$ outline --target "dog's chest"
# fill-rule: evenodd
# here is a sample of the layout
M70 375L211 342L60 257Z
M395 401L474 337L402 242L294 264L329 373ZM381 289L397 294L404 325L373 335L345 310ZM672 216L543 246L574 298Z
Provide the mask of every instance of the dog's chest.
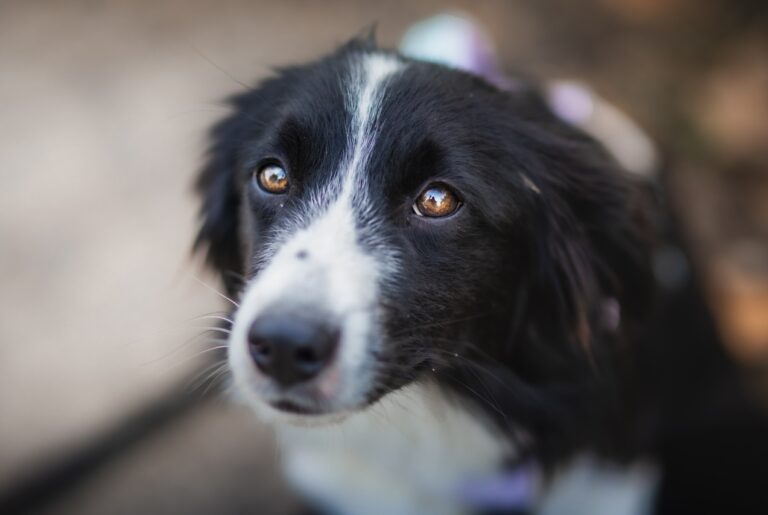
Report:
M282 427L277 431L285 469L289 478L305 495L336 512L344 514L441 514L462 513L460 491L465 482L492 474L512 452L509 444L472 413L446 399L433 386L413 386L391 394L366 412L353 415L338 425L316 428Z

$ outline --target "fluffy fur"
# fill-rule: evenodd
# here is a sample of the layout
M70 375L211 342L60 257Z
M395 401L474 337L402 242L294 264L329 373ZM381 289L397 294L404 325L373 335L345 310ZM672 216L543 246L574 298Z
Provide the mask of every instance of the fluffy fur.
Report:
M238 393L279 430L289 477L318 504L343 513L445 513L466 511L455 494L461 483L532 458L545 466L563 462L576 451L591 449L621 454L625 442L617 428L627 422L615 377L622 369L617 357L630 344L653 295L650 232L643 191L593 139L554 116L533 85L505 92L475 76L380 50L368 41L354 41L318 62L284 69L254 89L232 98L233 114L215 126L209 160L197 183L203 197L202 222L197 242L221 276L229 294L239 299L230 340L230 362ZM279 390L255 368L247 352L247 331L254 318L276 312L321 318L338 327L342 336L337 358L317 380L289 391ZM461 209L446 218L429 219L415 215L411 206L422 189L433 181L450 185L461 199ZM253 171L275 161L288 171L292 185L285 195L269 195L254 184ZM301 409L288 412L275 406L286 400Z

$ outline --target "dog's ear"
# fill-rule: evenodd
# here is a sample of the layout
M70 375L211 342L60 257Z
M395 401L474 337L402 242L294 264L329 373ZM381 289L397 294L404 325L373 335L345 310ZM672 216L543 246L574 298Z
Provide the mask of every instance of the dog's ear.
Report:
M257 87L233 96L227 100L232 113L214 126L210 134L211 142L206 161L197 178L195 187L202 200L200 211L200 225L193 249L205 253L207 263L219 273L228 293L234 295L242 284L245 271L244 250L241 233L241 216L242 188L238 181L240 176L241 154L249 142L258 141L261 135L272 127L289 89L283 77L295 73L295 68L280 69L274 77L263 80Z
M236 183L237 157L235 143L241 139L238 118L234 115L216 124L211 132L212 142L207 155L207 160L197 178L195 187L202 200L200 211L200 225L194 245L194 250L204 252L207 263L219 273L228 294L234 294L238 285L238 278L243 272L242 252L239 232L240 200L239 190Z
M343 55L347 53L366 52L374 51L378 49L377 38L376 33L378 24L374 23L365 27L355 34L348 40L337 48L335 55Z
M566 345L573 352L584 350L590 360L595 350L592 345L608 332L619 336L647 310L653 293L654 283L650 262L653 234L649 213L651 205L643 185L624 172L599 144L578 130L561 126L540 143L539 153L546 161L536 177L536 183L526 176L520 180L528 190L536 214L527 225L528 241L536 242L529 251L530 278L525 286L528 308L524 314L529 337Z

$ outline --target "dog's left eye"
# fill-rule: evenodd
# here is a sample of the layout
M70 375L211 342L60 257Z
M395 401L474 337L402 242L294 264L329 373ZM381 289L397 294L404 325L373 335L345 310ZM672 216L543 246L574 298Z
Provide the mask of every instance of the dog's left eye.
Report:
M423 190L413 205L413 210L418 216L436 218L449 216L458 210L461 205L461 203L456 193L444 183L433 183Z
M268 193L277 194L285 193L288 189L289 185L288 175L286 171L282 166L275 164L268 164L254 172L254 178L262 189Z

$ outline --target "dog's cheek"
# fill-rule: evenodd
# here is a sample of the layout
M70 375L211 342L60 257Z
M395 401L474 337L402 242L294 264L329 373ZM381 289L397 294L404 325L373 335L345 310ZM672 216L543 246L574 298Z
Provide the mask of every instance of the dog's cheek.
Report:
M411 262L398 283L382 289L382 327L383 339L379 361L394 376L392 380L397 383L409 382L432 372L433 368L449 364L451 357L463 351L465 342L471 335L472 320L466 320L468 312L481 308L481 302L474 289L482 283L481 277L489 271L475 267L463 267L452 261L444 259L421 262Z

